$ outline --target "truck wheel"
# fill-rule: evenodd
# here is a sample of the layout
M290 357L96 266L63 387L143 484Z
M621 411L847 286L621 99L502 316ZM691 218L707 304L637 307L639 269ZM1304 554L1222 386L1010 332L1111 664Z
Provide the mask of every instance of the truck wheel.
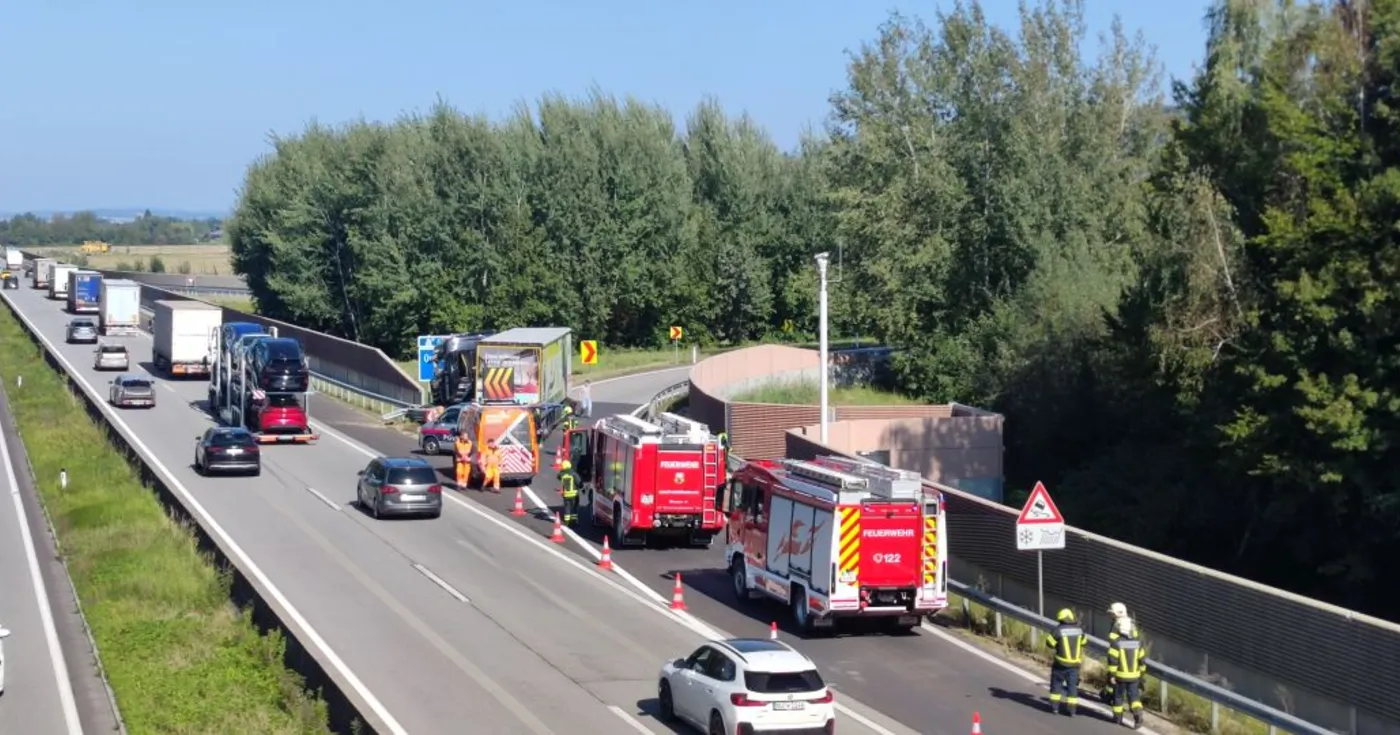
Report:
M730 573L733 589L737 598L740 602L749 601L755 599L754 593L749 589L746 577L746 569L745 562L736 557L730 564Z
M626 535L623 529L623 523L621 507L619 504L615 504L613 508L612 527L611 531L613 538L612 546L616 547L620 547L626 542Z
M800 634L806 636L812 632L813 626L806 594L802 587L798 585L793 585L790 590L790 597L794 621Z

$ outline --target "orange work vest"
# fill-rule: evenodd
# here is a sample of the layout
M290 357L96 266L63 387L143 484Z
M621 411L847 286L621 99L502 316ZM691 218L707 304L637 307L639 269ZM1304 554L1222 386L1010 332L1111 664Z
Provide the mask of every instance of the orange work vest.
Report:
M482 452L482 458L483 466L488 467L495 467L499 465L500 461L499 451L497 450L488 448Z
M459 459L466 460L470 455L472 448L472 444L470 440L463 441L465 440L458 439L454 444L454 451Z

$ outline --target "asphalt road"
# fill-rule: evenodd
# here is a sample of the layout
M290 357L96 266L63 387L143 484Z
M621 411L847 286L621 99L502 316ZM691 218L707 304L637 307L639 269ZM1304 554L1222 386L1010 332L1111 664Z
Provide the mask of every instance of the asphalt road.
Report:
M689 616L675 614L614 575L606 575L490 508L451 493L440 520L375 521L352 505L356 476L375 451L328 431L317 445L266 447L260 478L203 478L191 467L195 437L213 423L205 411L205 383L158 379L158 407L148 410L108 410L108 415L201 523L242 566L380 733L497 732L582 735L673 731L652 719L655 676L661 661L690 652L709 631ZM45 336L89 392L105 400L108 376L91 370L92 346L61 344L68 315L37 292L26 288L2 293ZM861 725L881 717L848 700L842 733L905 733L906 728ZM133 372L150 372L150 339L140 335L123 339L138 362ZM332 416L330 401L313 401L312 410ZM353 415L343 423L354 429L362 421Z
M722 535L707 549L683 548L613 549L614 562L657 597L670 600L675 572L681 572L689 611L718 630L737 636L764 636L776 621L784 638L818 662L839 693L921 733L966 733L974 711L980 713L985 733L1118 733L1105 712L1084 711L1073 721L1047 714L1046 687L1009 664L975 652L946 632L927 624L913 634L893 636L874 633L827 638L803 639L793 633L785 610L763 602L738 603L725 570ZM629 412L661 390L686 379L689 367L596 383L593 387L594 417ZM390 429L338 403L322 401L318 419L387 455L403 455L418 452L414 437ZM552 513L558 509L557 483L550 471L538 476L524 505L536 513L521 519L509 516L515 498L509 489L500 496L467 493L473 500L545 538L552 532ZM566 547L583 561L593 561L599 556L602 534L582 527ZM444 478L450 473L450 458L445 455L433 459ZM558 437L556 433L546 453L550 461Z

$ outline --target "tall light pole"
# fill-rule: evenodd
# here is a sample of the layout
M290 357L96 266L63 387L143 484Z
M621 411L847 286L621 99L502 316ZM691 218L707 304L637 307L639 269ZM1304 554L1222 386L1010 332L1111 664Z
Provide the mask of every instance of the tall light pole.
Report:
M822 252L815 256L819 278L819 354L820 366L819 387L820 397L819 401L820 413L820 442L825 445L828 439L829 400L828 329L828 304L827 273L830 253Z

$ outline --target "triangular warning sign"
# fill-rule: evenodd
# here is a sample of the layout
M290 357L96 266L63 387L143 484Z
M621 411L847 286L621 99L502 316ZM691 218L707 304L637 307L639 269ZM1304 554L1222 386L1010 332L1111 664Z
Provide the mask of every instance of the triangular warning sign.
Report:
M1017 525L1056 524L1064 523L1063 517L1051 498L1043 483L1037 482L1019 516L1017 521Z

